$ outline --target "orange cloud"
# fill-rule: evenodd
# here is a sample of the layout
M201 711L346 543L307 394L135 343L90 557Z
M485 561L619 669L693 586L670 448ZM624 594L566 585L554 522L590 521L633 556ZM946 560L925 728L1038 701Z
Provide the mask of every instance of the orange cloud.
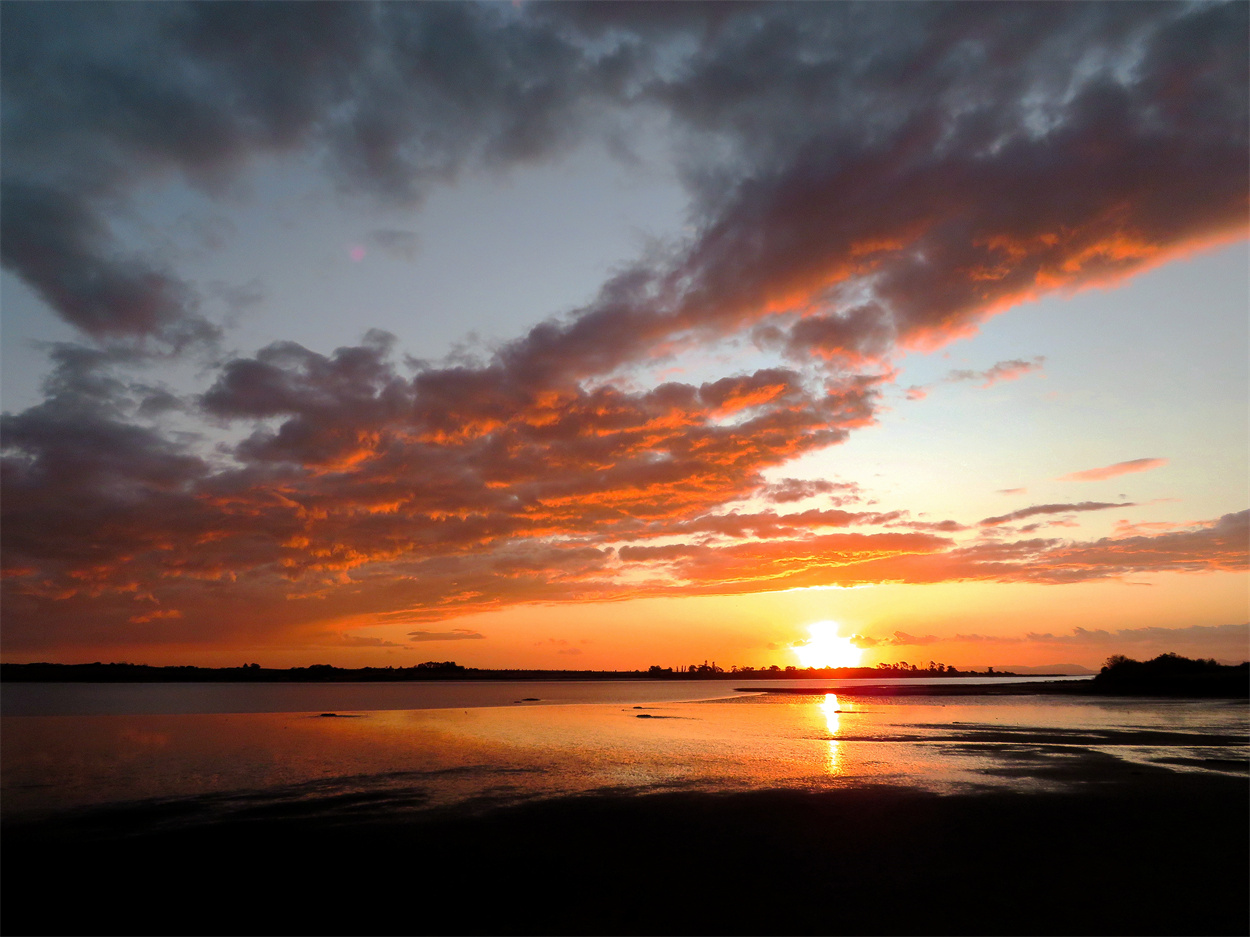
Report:
M182 617L182 613L175 609L167 609L153 611L130 617L128 621L134 624L142 624L163 619L177 619Z
M1117 463L1107 466L1075 472L1061 476L1056 480L1065 481L1094 481L1107 479L1130 473L1146 471L1166 465L1168 460L1164 458L1140 458Z
M10 450L5 476L5 646L17 649L68 640L147 641L155 619L170 642L273 640L338 623L420 623L535 602L583 602L636 596L728 594L819 585L963 580L1067 582L1127 575L1135 571L1243 569L1246 545L1228 532L1237 515L1179 530L1086 543L1028 539L962 547L948 536L966 528L956 521L914 522L905 511L858 511L820 506L794 512L729 510L730 505L755 496L779 505L816 497L849 502L862 497L855 483L790 479L766 484L765 475L800 454L838 442L871 419L877 385L852 379L810 390L797 375L769 370L702 387L673 383L631 392L566 386L557 394L518 385L501 394L499 373L458 370L400 379L387 361L385 339L327 356L285 346L257 357L286 414L285 421L257 429L238 445L238 467L220 471L125 421L106 398L75 391L96 366L66 360L64 390L34 410L5 419ZM227 367L204 401L218 413L271 411L263 393L230 377L250 370ZM1031 516L1113 508L1120 504L1084 502L1034 506L980 522L983 528ZM448 426L462 416L485 428L435 445L427 429ZM739 422L722 422L724 401L757 399ZM368 457L342 462L337 453L356 450L369 439ZM745 387L768 389L758 398L743 397ZM108 531L84 541L83 530ZM850 527L897 530L847 532Z

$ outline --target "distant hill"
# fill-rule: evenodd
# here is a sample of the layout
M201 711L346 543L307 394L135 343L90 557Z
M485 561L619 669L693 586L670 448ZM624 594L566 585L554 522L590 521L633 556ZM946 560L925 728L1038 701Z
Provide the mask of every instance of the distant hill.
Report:
M994 666L995 671L1007 671L1019 675L1092 675L1098 672L1081 665L1070 664L1053 664L1038 666L1013 665L1002 667Z

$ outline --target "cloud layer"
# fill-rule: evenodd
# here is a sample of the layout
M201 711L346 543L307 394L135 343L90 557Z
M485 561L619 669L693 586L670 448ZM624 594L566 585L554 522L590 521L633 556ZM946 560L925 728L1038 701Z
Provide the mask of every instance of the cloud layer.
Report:
M1247 7L1243 4L774 5L770 6L359 4L6 5L4 12L3 262L84 338L56 349L44 401L3 419L5 645L21 649L75 639L111 642L246 640L324 631L327 623L423 622L527 602L752 591L810 585L976 579L1067 582L1157 570L1239 569L1245 566L1244 513L1185 530L1087 543L955 541L964 524L913 522L905 510L864 511L854 481L768 479L797 456L839 443L872 420L897 351L940 347L1023 298L1117 280L1202 245L1246 234ZM143 358L210 344L220 335L197 290L166 258L128 254L111 223L130 197L174 175L213 196L268 156L314 159L345 193L416 206L431 188L467 173L521 166L618 133L642 112L666 116L691 202L692 234L617 272L584 308L540 323L481 363L398 368L392 338L379 332L325 355L288 340L217 362L199 392L175 396L136 377ZM642 381L643 367L726 338L748 340L780 361L697 383ZM982 528L1038 514L1127 506L1086 502L1034 507L981 521ZM1006 380L1042 364L1022 358L950 379ZM415 235L379 229L369 245L411 254ZM1067 477L1107 477L1160 464L1138 460ZM171 411L201 427L201 436L160 420ZM221 449L203 441L222 426L237 440ZM767 506L816 505L786 513L742 506L750 497Z

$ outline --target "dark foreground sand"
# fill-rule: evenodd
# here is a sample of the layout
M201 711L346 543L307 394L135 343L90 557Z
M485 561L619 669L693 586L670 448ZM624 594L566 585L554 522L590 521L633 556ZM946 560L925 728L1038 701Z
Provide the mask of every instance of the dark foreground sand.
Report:
M1075 793L986 793L944 796L897 788L864 788L827 792L609 794L503 807L468 805L451 812L408 812L341 800L284 814L262 808L224 822L199 822L194 804L118 808L38 823L6 824L3 833L3 934L420 934L426 933L825 934L1244 934L1250 929L1250 799L1245 777L1126 765L1118 769L1089 771Z

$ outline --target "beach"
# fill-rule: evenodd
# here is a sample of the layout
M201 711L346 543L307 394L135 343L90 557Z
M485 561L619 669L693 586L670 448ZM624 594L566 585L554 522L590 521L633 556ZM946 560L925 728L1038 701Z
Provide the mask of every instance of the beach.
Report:
M647 703L522 703L466 709L280 713L10 716L5 719L4 933L467 933L1244 934L1250 921L1246 711L1243 701L1078 700L1066 695L877 698L843 693L784 693ZM48 902L49 881L72 898Z
M66 823L5 830L5 933L284 934L415 933L1212 934L1244 934L1247 922L1247 805L1245 781L1161 773L1100 782L1084 793L936 795L892 787L826 792L687 793L572 797L493 809L486 804L394 822L360 802L357 818L313 818L262 812L227 823L142 833L155 817L139 809L103 812ZM31 903L52 879L67 900Z

